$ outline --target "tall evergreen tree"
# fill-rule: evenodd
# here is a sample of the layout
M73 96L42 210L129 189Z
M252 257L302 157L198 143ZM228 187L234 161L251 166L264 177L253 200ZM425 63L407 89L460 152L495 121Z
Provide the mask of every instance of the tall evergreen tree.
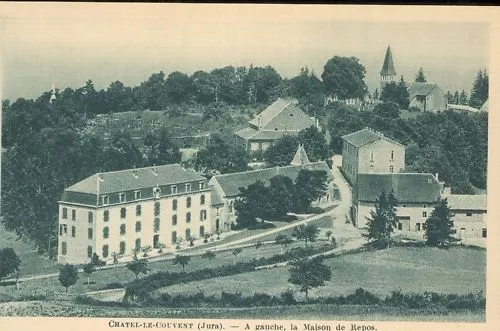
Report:
M431 246L446 247L450 243L457 240L452 236L457 232L454 228L453 215L448 205L447 199L441 199L435 207L427 221L426 236L426 241L427 245Z
M475 81L474 80L472 90L470 95L469 104L471 107L480 108L488 98L489 78L488 74L486 70L481 70L477 73Z
M367 218L368 222L368 233L364 235L366 239L376 247L390 247L391 240L391 234L393 233L396 226L397 218L397 200L392 191L387 195L383 190L378 197L375 205L375 209L371 211L371 218Z
M466 90L462 90L461 94L460 92L459 103L461 105L468 105L468 97L466 92L464 91Z
M424 71L422 67L420 67L415 78L415 82L420 82L424 83L428 81L427 80Z

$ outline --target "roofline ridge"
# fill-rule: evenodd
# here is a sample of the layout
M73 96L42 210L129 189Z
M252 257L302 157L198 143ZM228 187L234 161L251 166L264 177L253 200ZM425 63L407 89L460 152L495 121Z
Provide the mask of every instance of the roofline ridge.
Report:
M294 165L278 166L270 167L266 168L249 170L245 171L231 173L216 175L211 178L219 178L232 175L244 173L261 171L268 170L272 170L278 168L282 169L285 168L297 167L308 166L312 164L317 164L322 163L326 164L326 162L322 160L318 161L315 161L308 164L302 165Z
M126 172L132 170L141 170L156 167L156 168L161 167L177 165L180 166L180 164L178 163L173 163L171 164L167 164L152 166L148 166L137 168L130 168L121 170L117 170L105 172L99 172L95 173L87 178L91 177L95 175L102 174L113 174L122 172ZM187 170L189 169L184 169Z

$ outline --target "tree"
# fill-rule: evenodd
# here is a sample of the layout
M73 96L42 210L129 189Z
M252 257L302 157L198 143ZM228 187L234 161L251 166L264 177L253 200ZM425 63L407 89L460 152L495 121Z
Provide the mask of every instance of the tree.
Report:
M299 137L290 135L286 135L282 137L275 141L275 143L264 151L263 156L267 166L271 167L276 166L284 166L289 165L293 158L298 146L299 142Z
M367 218L368 222L367 226L368 228L368 233L364 235L368 241L378 247L390 247L391 235L393 233L396 226L397 218L397 200L392 191L387 195L383 190L377 198L375 205L375 209L370 212L371 218Z
M325 136L324 132L321 132L316 126L312 126L302 130L298 134L298 138L299 142L303 145L307 155L310 161L313 162L327 159L329 155L328 154L328 147Z
M178 265L177 264L182 266L182 268L183 272L185 267L190 261L190 256L180 255L176 255L173 261L173 264L176 265Z
M312 202L325 195L327 188L327 175L326 171L320 170L313 170L301 169L295 180L295 190L294 194L295 208L297 212L307 212L310 207Z
M352 57L342 57L336 56L329 60L328 60L324 67L324 70L321 76L325 89L327 93L340 99L347 99L356 98L363 99L367 92L367 88L364 80L366 71L364 66L359 63L359 59Z
M419 82L423 83L427 82L427 80L424 71L422 67L421 66L417 73L415 78L415 82Z
M448 205L447 199L440 199L427 220L426 237L426 241L427 245L431 246L444 247L448 246L451 242L458 241L453 236L456 232L454 226L453 215Z
M409 94L407 86L402 75L399 83L393 82L389 82L385 84L381 92L380 99L385 102L389 102L396 103L400 109L407 109L409 104Z
M270 208L269 213L271 217L281 217L285 215L292 210L294 203L294 183L290 178L286 176L279 175L271 178L269 188L269 202Z
M187 102L190 98L192 94L192 88L193 88L191 80L189 76L181 72L176 71L169 74L164 84L165 91L168 99L175 103Z
M281 247L280 252L282 255L283 251L284 247L285 247L292 243L293 241L292 239L285 235L281 234L275 237L275 243L280 245Z
M65 288L67 294L69 287L76 284L78 280L78 270L76 266L71 264L67 264L62 267L61 266L60 272L58 277L59 281L64 288Z
M3 278L19 271L20 259L12 248L4 248L0 250L0 280Z
M257 224L257 219L266 219L273 216L274 214L270 188L260 181L258 181L245 188L240 188L240 194L234 203L237 219L236 219L238 227L247 228L254 228Z
M216 172L223 173L228 173L244 171L247 169L248 159L246 152L243 147L236 142L233 137L220 134L215 134L210 137L209 143L197 153L195 161L195 170L208 173Z
M479 70L473 83L472 89L470 95L469 104L471 107L480 108L488 98L489 84L489 78L488 74L486 70Z
M87 275L87 285L90 285L90 277L92 273L96 271L96 268L94 264L90 263L84 265L83 270Z
M323 258L320 256L312 259L304 259L292 262L292 266L289 271L291 276L287 281L299 287L300 292L304 292L307 300L308 296L309 290L320 286L324 286L325 281L329 281L332 275L330 267L323 264Z
M205 253L200 256L203 258L211 261L214 260L216 258L216 254L212 251L206 251Z
M317 110L322 109L325 97L323 82L311 71L306 67L301 69L300 74L289 81L289 92L291 96L297 99L304 110L308 111L310 115L319 115L310 112L310 108Z
M385 119L394 119L398 118L400 114L400 110L397 104L393 102L386 102L379 104L375 105L374 110L373 108L373 113Z
M466 90L462 90L460 94L459 100L459 104L462 105L468 105L468 97L466 92L464 91Z
M307 246L308 241L314 242L316 239L320 231L315 224L306 224L308 225L301 224L303 225L295 226L292 231L292 236L298 239L299 240L304 240L305 246L306 248Z
M149 147L147 158L149 165L158 165L178 163L181 161L181 153L178 146L173 142L168 131L164 126L155 134L150 134L146 135L145 140L145 145Z
M128 263L127 263L126 267L134 274L136 279L138 278L139 274L147 274L150 269L149 269L147 260L143 259L139 260L134 260Z

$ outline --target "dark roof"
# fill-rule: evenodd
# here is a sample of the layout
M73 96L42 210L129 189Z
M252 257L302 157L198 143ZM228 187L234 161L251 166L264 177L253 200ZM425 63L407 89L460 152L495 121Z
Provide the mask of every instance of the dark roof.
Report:
M195 172L184 168L178 164L171 164L153 167L149 167L102 173L93 175L65 189L67 191L90 194L105 194L128 191L180 183L185 183L193 181L202 181L206 179Z
M395 174L358 174L358 180L357 197L358 201L371 202L375 202L379 194L384 190L387 194L392 190L400 203L432 203L437 201L440 197L441 185L433 174L426 173L399 173Z
M380 72L381 75L389 75L393 76L396 75L396 71L395 71L393 62L392 53L389 45L388 47L385 56L384 62L382 68Z
M408 89L410 101L411 100L416 96L427 96L433 89L437 87L437 84L431 83L413 82Z
M330 170L324 161L319 161L310 164L298 166L294 166L276 167L228 174L213 176L213 180L219 184L223 191L223 195L226 197L233 197L240 194L239 187L246 187L260 180L266 183L268 183L270 179L278 175L287 176L294 181L301 169L316 170L325 170L329 179L333 178Z
M364 128L364 129L342 136L342 139L355 146L356 147L360 147L382 139L386 140L390 142L404 147L403 145L391 139L386 137L381 133L380 133L368 128Z

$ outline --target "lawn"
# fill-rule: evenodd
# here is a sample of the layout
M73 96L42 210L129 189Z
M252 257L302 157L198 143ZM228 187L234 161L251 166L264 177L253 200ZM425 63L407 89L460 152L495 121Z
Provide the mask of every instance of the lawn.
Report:
M0 248L13 248L15 252L20 258L21 262L20 266L21 276L34 274L35 273L49 273L58 272L59 268L55 260L50 260L45 256L40 255L35 249L35 245L24 238L25 237L18 239L18 236L13 232L7 231L0 223Z
M446 250L431 248L416 248L398 247L385 250L349 255L325 260L326 264L331 267L333 277L331 281L326 282L325 286L310 291L310 297L346 295L352 293L355 289L361 287L380 296L385 296L393 291L414 292L421 293L428 291L462 294L481 291L485 291L485 281L486 251L459 247ZM296 287L287 282L289 274L287 266L273 269L263 270L210 280L210 287L204 282L197 282L186 284L180 284L161 289L161 293L177 294L195 293L201 290L208 294L219 294L223 291L230 292L240 292L244 295L251 295L256 292L276 295L288 289L292 289L296 291ZM296 293L296 297L300 298L304 295Z

